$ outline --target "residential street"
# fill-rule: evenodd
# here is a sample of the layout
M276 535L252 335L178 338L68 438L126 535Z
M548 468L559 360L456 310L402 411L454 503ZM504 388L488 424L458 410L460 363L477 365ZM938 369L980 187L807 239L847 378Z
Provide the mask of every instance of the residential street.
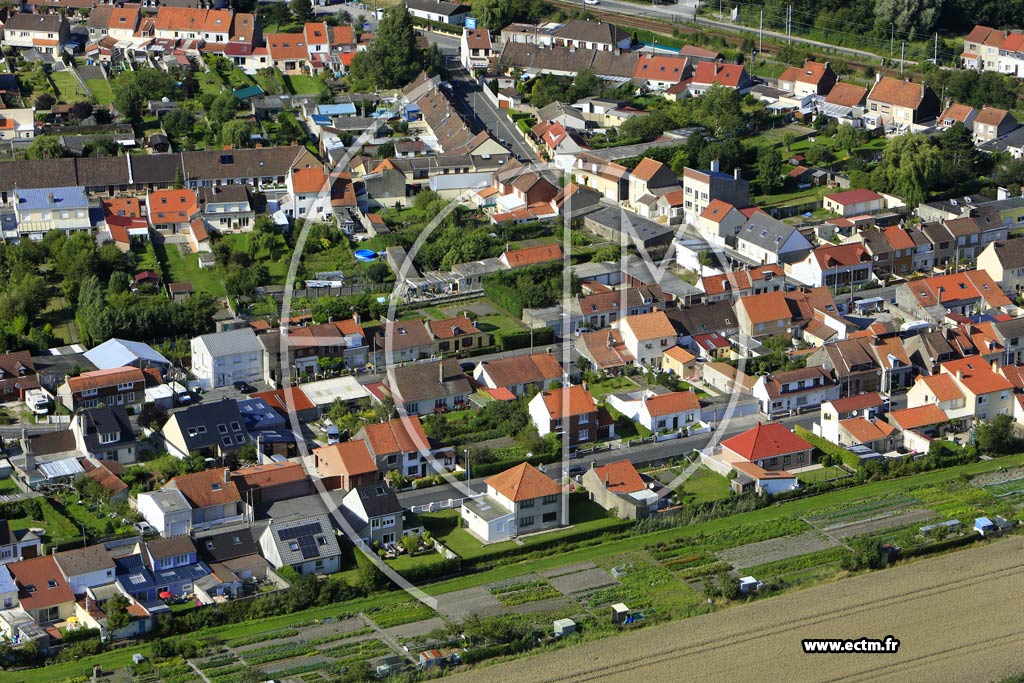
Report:
M650 443L626 449L613 449L587 455L573 462L573 466L591 467L591 462L600 465L626 459L640 467L652 462L688 453L694 449L704 449L709 443L712 434L703 434L659 443ZM399 493L399 498L405 507L426 505L465 497L462 488L447 484L439 486ZM764 418L758 415L732 419L718 442L751 428ZM816 412L777 420L790 428L798 425L810 430L817 416ZM545 473L557 480L561 475L561 464L552 464L544 467ZM468 483L474 492L484 492L483 478L475 478Z

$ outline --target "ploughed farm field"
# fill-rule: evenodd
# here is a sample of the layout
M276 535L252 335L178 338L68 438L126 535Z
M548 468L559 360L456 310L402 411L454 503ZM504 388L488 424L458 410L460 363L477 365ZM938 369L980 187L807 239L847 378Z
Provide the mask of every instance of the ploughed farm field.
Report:
M673 683L682 679L713 681L892 681L897 682L950 681L990 682L1024 671L1020 644L1024 629L1018 596L1024 591L1024 537L1014 536L992 543L753 602L725 610L459 674L450 681L490 681L494 683L560 683L564 682L642 680L648 683ZM897 654L804 654L800 643L804 638L883 639L891 634L902 643Z

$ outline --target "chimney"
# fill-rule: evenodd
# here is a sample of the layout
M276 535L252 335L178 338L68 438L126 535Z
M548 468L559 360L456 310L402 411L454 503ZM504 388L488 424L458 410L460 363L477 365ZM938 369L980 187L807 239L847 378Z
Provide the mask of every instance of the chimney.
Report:
M734 174L733 172L734 180L738 181L741 180L741 170L738 166L737 168L734 168Z
M439 371L439 382L443 384L445 378L444 377L443 360L439 361L438 365Z
M882 76L882 73L878 72L875 75L875 82L877 83L881 80Z
M711 162L711 172L715 173L719 172L720 167L720 163L718 159L716 159Z
M56 203L55 202L55 196L52 192L48 194L48 200L50 204Z
M963 378L963 371L959 369L956 372L956 376L957 380L962 380Z
M353 314L352 318L354 322L358 325L362 324L361 323L361 316L359 312L355 311Z
M224 469L224 474L223 478L225 484L230 483L231 479L230 474L230 469L226 467Z

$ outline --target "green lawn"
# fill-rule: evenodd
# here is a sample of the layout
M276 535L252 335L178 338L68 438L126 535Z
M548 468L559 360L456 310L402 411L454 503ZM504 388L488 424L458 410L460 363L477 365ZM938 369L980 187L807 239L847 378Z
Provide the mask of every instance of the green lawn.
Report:
M260 263L266 267L272 282L278 284L283 284L287 275L290 253L283 235L275 235L276 243L270 248L264 248L255 255L254 261ZM222 240L227 243L233 252L248 253L248 245L253 233L236 233L223 236Z
M15 482L13 478L8 477L4 479L0 479L0 494L15 494L21 491L20 490Z
M191 282L197 291L207 291L219 297L225 296L225 290L223 282L219 279L216 269L204 269L199 267L197 254L182 255L175 244L167 245L154 243L154 250L157 256L166 266L166 274L172 282Z
M705 467L701 467L682 484L681 493L694 495L694 503L699 503L727 498L730 494L730 487L728 479ZM683 469L678 467L678 471L672 470L676 474L681 473Z
M802 516L884 495L898 495L919 487L953 481L963 474L976 474L1024 464L1024 453L992 460L886 481L867 484L775 505L754 511L645 535L632 536L610 542L564 551L518 563L499 566L489 571L480 572L428 585L425 589L429 595L438 595L584 561L593 561L606 564L612 555L640 552L654 544L697 538L701 535L741 528L746 525L788 517ZM391 607L408 604L408 595L400 590L357 600L314 608L300 612L202 630L192 634L196 639L225 638L241 638L291 626L302 622L364 611L372 614L375 609L384 614L411 611L411 607ZM11 683L50 683L64 677L80 675L94 664L100 664L107 670L127 666L135 652L148 656L152 653L148 644L9 675ZM438 515L423 515L425 521Z
M626 376L617 376L602 379L598 381L590 383L588 388L594 399L598 401L609 394L635 390L640 387Z
M818 469L805 471L798 474L798 479L806 484L810 484L842 478L850 476L849 472L839 467L833 466Z
M484 545L467 531L461 527L459 510L448 510L435 513L427 513L420 515L425 527L436 538L465 559L473 559L483 557L489 554L509 550L516 545L511 541ZM586 499L585 495L572 494L570 501L569 519L572 526L563 530L526 536L519 539L522 545L528 546L535 543L572 536L578 533L618 525L621 521L608 515L605 510L595 503Z
M488 333L496 337L506 334L518 332L527 329L524 324L508 315L500 314L490 315L480 317L477 321L480 330Z
M754 198L754 204L758 206L767 207L781 207L816 202L820 202L823 196L832 192L831 188L823 185L787 193L779 194L758 196ZM783 155L790 156L783 151Z
M290 86L294 94L308 94L319 95L327 89L324 83L319 78L305 75L286 75L285 80Z
M106 107L113 102L113 94L110 84L104 79L87 79L86 84L90 91L93 97L95 97L98 105Z
M73 75L68 71L52 72L50 76L54 85L58 92L58 99L66 103L69 103L85 99L86 95L78 84Z
M223 92L225 88L223 83L217 74L210 72L195 73L195 76L199 83L201 92L211 94L215 96Z

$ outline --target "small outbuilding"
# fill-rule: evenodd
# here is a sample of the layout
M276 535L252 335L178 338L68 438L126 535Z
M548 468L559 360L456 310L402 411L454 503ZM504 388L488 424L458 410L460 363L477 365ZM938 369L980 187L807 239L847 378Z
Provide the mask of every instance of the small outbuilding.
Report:
M612 620L612 624L624 624L629 622L630 614L630 609L623 603L617 603L612 605L611 604Z
M562 637L574 633L576 630L576 624L572 619L566 618L553 621L554 637Z

